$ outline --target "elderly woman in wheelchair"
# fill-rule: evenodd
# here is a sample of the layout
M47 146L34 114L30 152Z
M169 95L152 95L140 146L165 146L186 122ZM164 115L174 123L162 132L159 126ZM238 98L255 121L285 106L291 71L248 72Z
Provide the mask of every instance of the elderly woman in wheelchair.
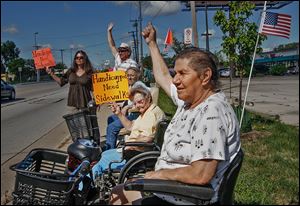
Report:
M110 178L113 170L120 170L125 164L128 160L142 152L151 150L155 149L155 145L153 144L154 136L156 132L157 123L166 118L165 117L165 114L157 105L153 104L150 90L148 88L141 86L137 86L131 90L129 97L133 102L136 108L140 113L139 117L133 121L128 120L124 114L121 111L120 107L115 102L111 106L112 112L117 115L126 129L131 131L129 136L125 136L125 145L119 148L107 150L103 152L100 160L97 164L93 166L92 171L93 177L97 185L101 187L105 184L108 184L108 180L112 185L116 183L111 179L107 179L103 180L103 173L107 174ZM108 186L103 189L108 189Z
M128 181L125 185L121 184L113 188L109 204L228 204L232 204L232 194L235 183L243 158L240 141L240 134L238 120L224 93L217 89L218 81L218 72L214 55L209 52L194 47L183 50L175 59L175 67L176 75L172 78L160 53L156 40L156 31L150 22L143 32L144 39L148 44L153 64L153 70L156 81L172 99L178 108L165 133L163 145L155 166L155 171L147 172L144 178L133 181ZM153 193L149 197L149 192Z

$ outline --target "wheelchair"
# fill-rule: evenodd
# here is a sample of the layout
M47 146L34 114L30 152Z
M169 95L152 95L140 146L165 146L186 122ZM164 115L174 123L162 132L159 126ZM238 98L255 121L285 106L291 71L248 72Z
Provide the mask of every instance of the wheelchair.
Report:
M122 148L122 161L113 161L109 163L108 169L104 170L102 174L98 176L94 179L95 187L98 188L99 192L98 204L108 204L108 203L112 188L117 185L123 183L128 179L137 178L143 177L146 172L153 170L163 142L163 137L169 123L169 120L165 119L158 122L157 126L157 130L155 134L153 143L137 142L133 142L123 143ZM112 165L116 163L120 163L124 160L126 160L126 164L122 168L116 169L112 169ZM144 151L126 150L126 149L127 146L143 147Z
M139 179L134 181L126 182L123 189L130 191L136 191L156 193L175 196L183 200L186 200L197 205L207 205L211 204L218 205L232 205L234 198L234 189L239 172L242 165L244 154L241 148L233 160L224 174L224 178L222 179L220 187L218 191L217 201L213 203L211 201L214 195L214 191L211 185L204 185L204 186L181 183L177 181L156 179ZM143 154L147 157L147 152ZM157 158L160 153L157 154ZM140 160L136 160L137 162Z

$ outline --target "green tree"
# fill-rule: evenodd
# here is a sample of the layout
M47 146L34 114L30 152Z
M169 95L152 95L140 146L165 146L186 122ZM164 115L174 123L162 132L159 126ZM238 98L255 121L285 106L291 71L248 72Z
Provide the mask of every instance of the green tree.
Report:
M58 62L54 68L55 71L58 72L60 73L58 74L63 74L65 68L66 70L67 68L67 66L63 63L59 62L59 64Z
M258 28L255 23L249 22L249 18L252 14L253 9L256 8L254 4L248 1L231 1L229 4L229 14L227 19L225 12L221 10L218 10L213 18L216 25L219 26L223 34L222 52L226 55L231 69L230 84L230 98L231 96L231 87L232 75L235 74L235 70L237 70L239 74L240 80L239 103L241 107L241 101L242 81L245 68L251 64L251 60L254 50L256 42L258 32ZM266 36L260 36L258 44L257 52L259 53L262 49L260 47L261 43L266 39Z
M146 55L143 59L142 64L143 62L143 67L148 69L152 70L153 65L152 62L151 57L149 54L147 57Z
M214 54L217 58L219 62L219 66L224 67L228 67L229 65L227 59L226 61L223 53L221 49L220 51L218 51L214 52Z
M18 69L19 67L24 68L25 62L25 60L21 58L17 58L13 60L11 60L8 64L8 69L9 73L16 75L18 75L19 71L18 73Z
M20 50L18 49L13 41L9 41L9 40L1 44L1 61L4 65L4 66L8 67L8 64L12 61L18 58L19 56Z
M173 43L172 48L176 54L176 55L178 54L186 48L190 47L189 46L180 41L174 36L173 39Z
M143 61L143 67L148 69L152 70L153 64L152 65L152 60L150 55L148 55L144 57L142 61ZM173 64L172 59L173 61L173 56L172 58L168 57L167 56L165 53L161 53L162 56L166 63L168 67L172 67Z
M27 59L26 58L24 67L22 71L22 76L23 76L25 80L34 80L36 73L34 62L34 60L32 59Z
M299 48L299 43L295 42L294 43L290 43L282 45L280 45L275 48L274 47L274 51L281 51L289 49L295 49Z
M6 71L6 69L2 61L1 64L1 74L4 74Z

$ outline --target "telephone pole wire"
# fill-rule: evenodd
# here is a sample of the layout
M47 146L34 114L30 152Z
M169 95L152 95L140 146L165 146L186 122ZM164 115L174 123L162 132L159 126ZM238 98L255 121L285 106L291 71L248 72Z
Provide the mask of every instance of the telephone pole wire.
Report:
M133 27L135 27L136 36L135 40L136 38L136 62L139 63L139 51L138 46L139 48L138 33L138 25L137 21L139 20L136 19L134 20L130 20L130 22L134 22Z
M139 58L139 62L140 66L141 74L143 74L143 66L142 62L143 54L143 44L142 29L142 14L141 1L139 1L139 15L140 31L140 49Z
M195 7L195 1L190 1L191 10L192 16L192 31L194 39L194 45L195 47L199 47L198 38L197 25L197 21Z
M39 48L39 46L37 44L36 35L39 33L37 32L34 33L34 38L35 46L34 46L37 51ZM35 77L37 77L36 82L39 82L40 80L40 71L38 68L36 72L37 76Z

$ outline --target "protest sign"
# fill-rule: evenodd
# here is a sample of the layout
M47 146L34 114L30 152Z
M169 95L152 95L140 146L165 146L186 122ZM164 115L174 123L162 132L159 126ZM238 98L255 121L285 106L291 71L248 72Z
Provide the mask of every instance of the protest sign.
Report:
M41 49L32 51L32 55L34 60L36 70L37 69L42 69L46 67L51 67L56 65L50 48L45 48Z
M100 104L109 102L113 102L123 100L127 100L128 98L128 80L125 71L115 71L113 72L96 73L92 75L92 79L94 94L95 101L97 105Z

